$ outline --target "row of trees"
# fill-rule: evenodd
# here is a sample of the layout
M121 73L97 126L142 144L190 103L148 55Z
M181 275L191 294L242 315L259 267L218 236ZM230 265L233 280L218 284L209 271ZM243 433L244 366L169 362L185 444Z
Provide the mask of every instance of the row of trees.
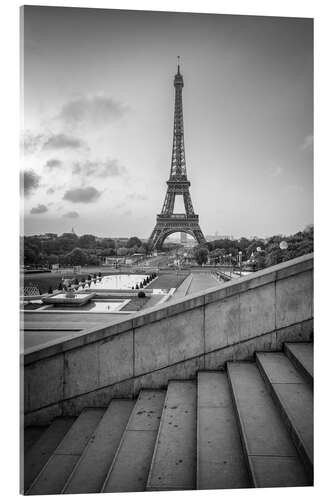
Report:
M135 253L148 253L147 245L135 236L122 241L122 246L118 247L116 241L110 238L97 238L91 234L86 234L79 237L72 233L66 233L47 239L42 239L36 236L26 236L23 238L24 256L24 265L29 266L51 266L52 264L69 265L99 265L104 257L133 255Z
M208 258L213 263L223 262L235 265L238 262L240 250L242 253L242 261L247 261L253 264L254 268L258 269L270 266L313 252L314 244L314 230L313 225L309 225L303 230L289 236L279 235L275 235L266 239L253 239L241 238L237 240L224 239L216 240L194 248L194 257L197 263L201 265L208 262ZM281 242L286 242L286 249L281 248Z
M99 265L106 256L118 256L123 257L137 253L148 254L149 250L148 246L135 236L123 241L120 246L116 241L110 238L97 238L93 235L87 234L79 237L72 233L65 233L48 239L42 239L35 236L24 237L24 264L28 266L49 266L53 264L68 265ZM257 268L267 267L305 254L313 251L313 245L314 233L313 226L308 226L304 230L290 236L276 235L266 239L253 238L249 239L243 237L237 240L225 239L216 240L194 248L193 252L196 260L200 266L209 260L213 263L222 263L237 264L239 254L242 250L242 260L251 262ZM287 243L287 249L281 249L280 245L283 240Z

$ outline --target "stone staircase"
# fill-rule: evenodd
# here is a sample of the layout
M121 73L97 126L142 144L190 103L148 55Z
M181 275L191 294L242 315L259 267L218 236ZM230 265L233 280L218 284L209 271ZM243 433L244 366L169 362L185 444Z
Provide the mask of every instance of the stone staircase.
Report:
M24 489L26 494L44 494L143 491L264 487L304 486L313 484L313 343L285 343L283 352L257 352L254 361L228 362L225 371L199 371L196 380L171 380L166 390L142 389L137 400L113 399L107 408L85 408L78 417L57 417L47 428L30 427L25 430L25 454Z

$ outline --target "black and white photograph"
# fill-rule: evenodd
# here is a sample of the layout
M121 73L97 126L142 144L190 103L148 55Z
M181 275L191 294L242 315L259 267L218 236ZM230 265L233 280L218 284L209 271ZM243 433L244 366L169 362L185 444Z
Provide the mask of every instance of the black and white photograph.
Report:
M311 487L314 483L313 387L314 383L314 122L314 63L313 18L259 15L94 8L27 5L20 8L21 110L20 298L21 371L20 492L25 495L42 495Z

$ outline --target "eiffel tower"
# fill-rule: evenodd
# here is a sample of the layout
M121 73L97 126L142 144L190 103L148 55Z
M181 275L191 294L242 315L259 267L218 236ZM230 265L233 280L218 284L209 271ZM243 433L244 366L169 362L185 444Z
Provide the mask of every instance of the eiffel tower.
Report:
M157 215L156 224L148 241L148 244L151 249L160 249L165 239L173 233L182 232L189 234L195 238L198 244L202 244L206 241L199 225L199 217L194 211L189 190L190 182L187 178L185 157L184 140L183 110L182 107L182 90L184 86L183 77L180 72L179 55L177 73L174 78L175 96L174 122L173 143L170 176L167 182L167 190L161 213ZM175 197L179 195L183 196L185 210L185 214L181 213L173 213L174 209Z

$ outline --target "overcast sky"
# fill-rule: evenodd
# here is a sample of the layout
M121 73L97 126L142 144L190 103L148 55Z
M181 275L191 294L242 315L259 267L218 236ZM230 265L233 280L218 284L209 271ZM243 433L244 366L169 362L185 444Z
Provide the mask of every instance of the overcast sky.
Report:
M179 54L184 82L183 95L186 161L193 204L204 233L240 236L267 236L278 233L292 234L313 221L313 43L312 19L301 19L168 13L41 7L24 7L24 173L25 177L24 210L25 233L68 232L73 226L78 234L89 233L104 236L149 236L164 199L171 158L174 97L173 79Z

